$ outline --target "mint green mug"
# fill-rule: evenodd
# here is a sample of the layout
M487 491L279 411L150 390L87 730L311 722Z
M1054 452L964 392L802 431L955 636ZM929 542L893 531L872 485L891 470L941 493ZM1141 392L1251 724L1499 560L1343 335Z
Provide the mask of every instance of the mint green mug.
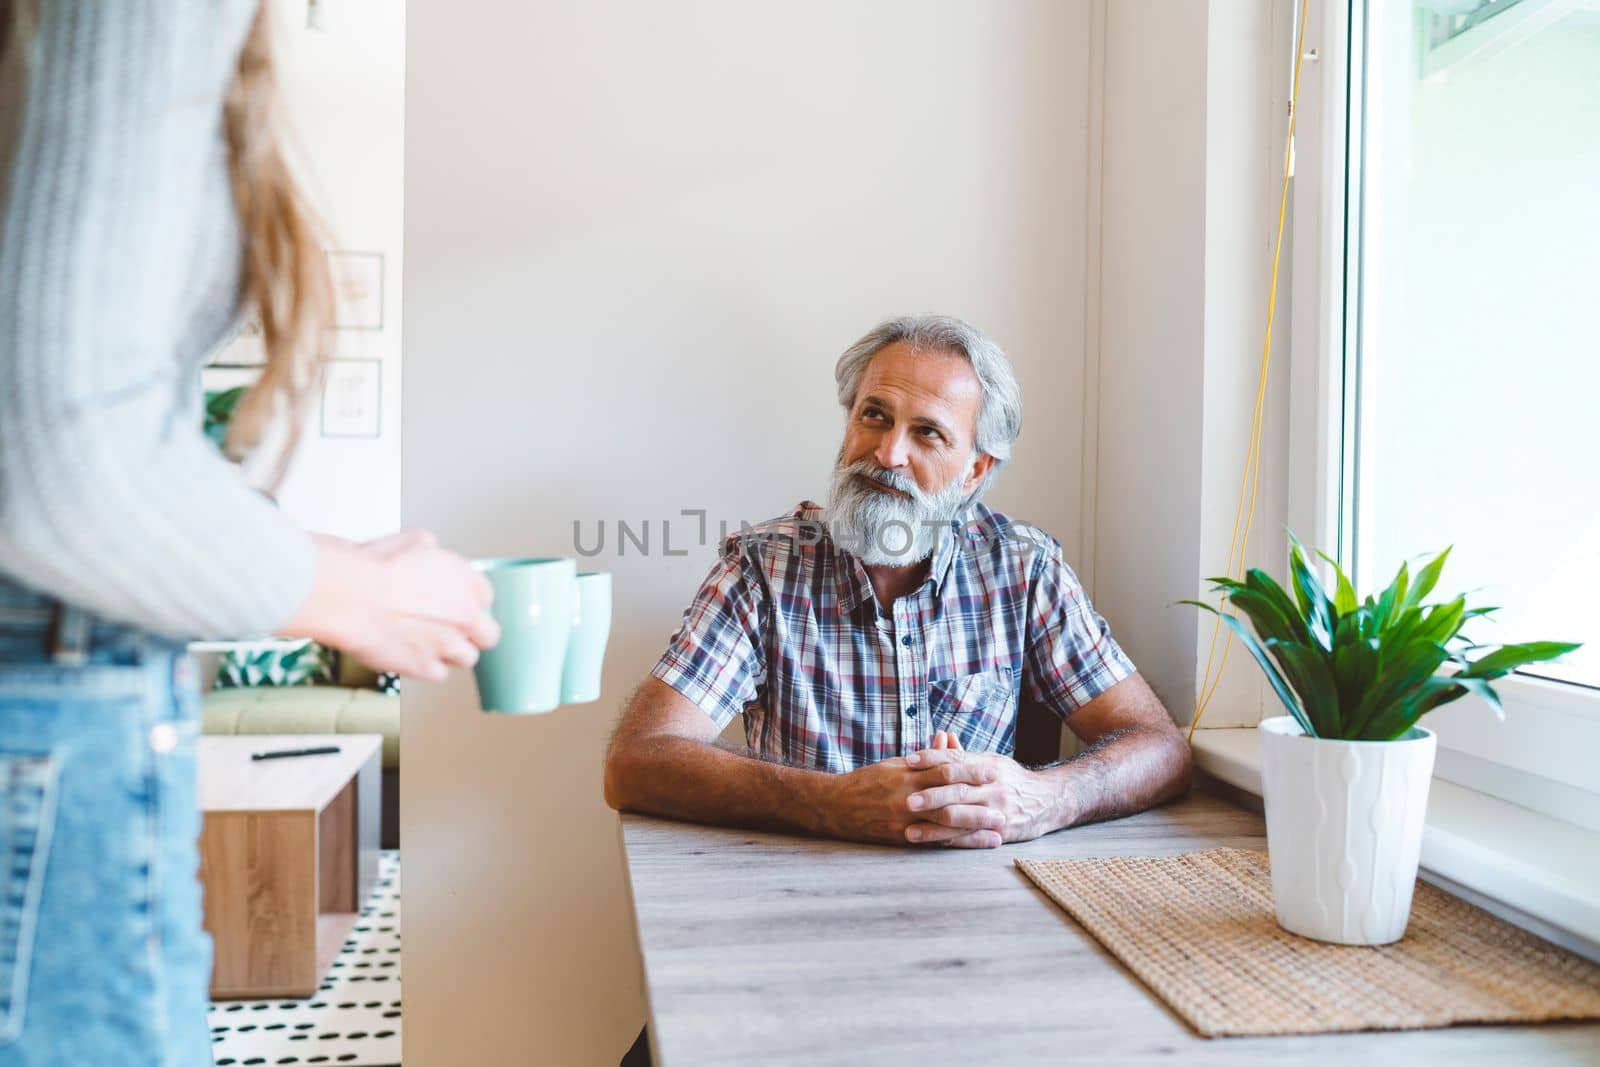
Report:
M492 613L502 630L498 645L481 653L474 670L483 711L519 714L551 712L561 703L563 671L577 600L576 562L571 559L543 558L506 558L473 561L472 566L485 575L494 591Z
M612 581L609 572L583 572L576 576L577 596L572 628L564 663L560 701L565 704L593 702L599 698L604 655L610 631L612 603Z

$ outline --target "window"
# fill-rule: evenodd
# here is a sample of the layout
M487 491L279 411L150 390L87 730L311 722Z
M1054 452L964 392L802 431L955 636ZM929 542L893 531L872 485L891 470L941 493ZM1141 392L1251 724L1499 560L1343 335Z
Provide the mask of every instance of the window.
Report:
M1453 546L1443 585L1504 609L1467 633L1485 643L1551 638L1586 642L1579 653L1503 683L1508 722L1500 725L1482 702L1463 701L1428 718L1441 737L1440 775L1600 828L1600 426L1600 8L1551 0L1411 0L1325 3L1317 14L1330 45L1319 89L1302 102L1297 154L1295 300L1296 432L1323 435L1315 446L1301 442L1296 471L1318 485L1321 499L1300 509L1318 535L1334 542L1363 590L1385 583L1403 559ZM1298 369L1307 358L1321 366L1317 375Z
M1364 586L1393 571L1405 556L1455 543L1448 572L1458 588L1474 588L1503 611L1470 634L1483 641L1538 639L1583 640L1586 647L1538 673L1600 687L1600 117L1600 11L1570 5L1551 19L1513 18L1522 3L1426 0L1377 6L1367 34L1360 210L1352 292L1358 302L1357 383L1345 430L1355 435L1351 559Z

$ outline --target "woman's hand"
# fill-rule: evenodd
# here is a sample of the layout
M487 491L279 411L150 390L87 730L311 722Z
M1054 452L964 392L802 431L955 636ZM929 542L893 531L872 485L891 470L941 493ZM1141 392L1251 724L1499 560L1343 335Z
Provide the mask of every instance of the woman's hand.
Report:
M317 551L317 576L311 596L282 633L305 636L346 651L374 669L434 681L443 680L450 667L471 667L482 649L493 647L499 637L499 627L488 613L493 593L487 580L458 555L440 548L432 534L422 530L405 530L359 545L329 535L313 535Z

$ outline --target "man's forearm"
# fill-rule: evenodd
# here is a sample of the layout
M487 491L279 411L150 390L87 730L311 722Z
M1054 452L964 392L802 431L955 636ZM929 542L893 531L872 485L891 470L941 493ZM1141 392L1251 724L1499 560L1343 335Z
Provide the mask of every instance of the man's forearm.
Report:
M704 823L817 834L830 833L828 793L834 775L763 760L706 742L677 736L659 735L633 743L625 755L614 753L607 771L607 800L613 807Z
M1126 816L1184 795L1190 785L1191 763L1188 747L1176 732L1133 728L1112 735L1069 760L1036 771L1050 798L1042 832Z

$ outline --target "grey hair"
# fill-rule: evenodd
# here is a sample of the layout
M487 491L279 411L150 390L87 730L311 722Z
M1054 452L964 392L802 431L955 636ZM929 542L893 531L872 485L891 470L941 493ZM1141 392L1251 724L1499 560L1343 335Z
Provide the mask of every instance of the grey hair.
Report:
M976 430L976 449L994 458L993 466L968 499L969 504L980 497L1011 458L1011 446L1021 431L1021 394L1010 361L998 344L969 324L952 316L930 315L896 317L879 324L851 346L839 358L835 370L839 401L847 413L853 409L860 382L870 361L879 351L899 341L907 344L915 351L937 351L966 357L981 385L982 399Z

